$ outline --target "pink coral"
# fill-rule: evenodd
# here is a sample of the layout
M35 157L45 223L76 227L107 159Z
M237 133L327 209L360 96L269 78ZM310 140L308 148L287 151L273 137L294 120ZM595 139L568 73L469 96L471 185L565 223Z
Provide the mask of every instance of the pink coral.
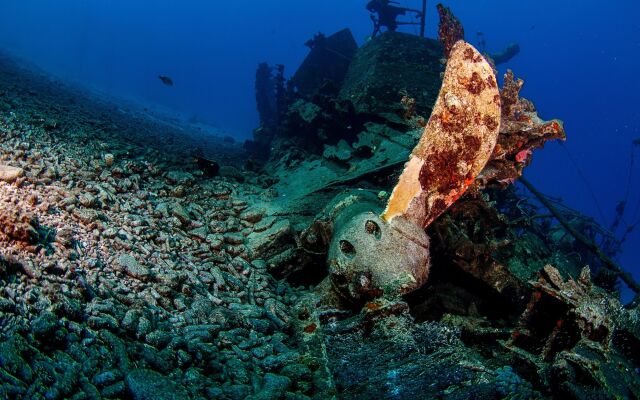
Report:
M524 149L526 150L522 150L516 154L515 159L517 162L521 163L525 162L532 153L532 150L530 149Z

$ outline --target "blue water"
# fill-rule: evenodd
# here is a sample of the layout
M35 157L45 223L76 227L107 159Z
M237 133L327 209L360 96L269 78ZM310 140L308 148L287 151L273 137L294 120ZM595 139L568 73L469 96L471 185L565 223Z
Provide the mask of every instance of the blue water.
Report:
M256 64L263 61L286 64L288 74L293 73L307 53L303 43L319 31L329 34L348 26L361 44L372 31L364 0L274 1L235 0L231 1L63 0L3 0L0 4L0 46L57 76L144 103L157 104L206 121L236 138L249 138L257 122L253 88ZM594 217L605 226L611 225L617 203L624 198L628 178L631 141L640 137L640 54L640 2L630 0L563 2L548 0L517 2L510 0L444 1L464 23L468 42L477 43L476 31L484 32L488 51L497 51L513 41L520 44L522 52L506 66L526 81L524 96L534 101L542 118L562 118L568 134L566 147L588 181L590 191L563 148L554 142L538 153L526 174L544 193L563 198L566 204ZM618 261L640 279L640 232L639 228L629 238ZM625 222L632 223L634 211L640 208L640 146L636 147L637 162L631 178L633 183ZM427 34L435 38L437 20L434 2L429 1ZM159 84L157 74L170 75L176 84L172 89ZM404 6L419 7L419 0L404 0ZM404 31L417 32L410 27Z

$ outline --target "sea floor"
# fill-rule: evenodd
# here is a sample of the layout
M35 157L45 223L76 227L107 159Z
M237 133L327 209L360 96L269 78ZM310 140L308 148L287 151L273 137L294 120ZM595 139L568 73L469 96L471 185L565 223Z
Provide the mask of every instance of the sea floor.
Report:
M140 115L22 69L4 57L0 62L0 165L20 168L9 171L0 184L0 221L4 231L0 249L0 398L50 399L111 398L159 399L172 398L243 398L254 393L263 393L260 398L299 397L311 387L309 368L296 360L302 358L283 329L288 323L290 307L300 295L267 273L265 263L251 258L243 241L259 225L262 215L245 211L262 189L251 183L250 172L241 174L233 165L239 163L239 145L183 129L172 122ZM223 164L224 176L205 178L189 156L196 149Z

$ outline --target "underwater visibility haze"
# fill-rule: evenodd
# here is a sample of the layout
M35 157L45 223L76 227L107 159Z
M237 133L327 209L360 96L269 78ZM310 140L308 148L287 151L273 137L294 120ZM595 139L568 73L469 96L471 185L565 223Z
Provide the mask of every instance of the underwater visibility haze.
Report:
M378 0L267 1L5 0L0 2L0 399L640 399L640 107L640 3L629 1L558 2Z

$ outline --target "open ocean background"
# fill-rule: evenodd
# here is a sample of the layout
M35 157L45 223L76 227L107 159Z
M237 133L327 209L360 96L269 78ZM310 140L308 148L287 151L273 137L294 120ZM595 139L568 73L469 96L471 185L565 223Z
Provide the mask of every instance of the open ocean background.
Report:
M285 64L287 76L293 73L308 52L304 42L318 32L329 34L348 26L362 44L373 29L363 0L275 1L235 0L226 2L198 0L171 1L123 0L0 0L0 48L37 66L56 77L141 104L175 111L187 118L195 118L215 127L216 131L246 140L258 123L254 94L255 68L260 61ZM636 163L629 176L631 143L640 133L640 2L632 0L563 2L548 0L517 2L510 0L444 1L464 24L467 41L477 45L477 32L484 32L488 52L497 52L513 41L521 45L521 54L500 68L501 75L508 67L526 81L523 95L535 103L543 119L559 118L564 121L568 137L565 147L551 142L545 150L537 152L526 175L543 193L564 199L567 205L593 217L606 228L612 223L616 206L625 196L628 182L632 183L624 222L631 224L640 218L640 146L635 147ZM628 239L618 261L640 280L640 226ZM436 3L428 1L427 36L435 38L437 26ZM156 77L160 74L171 76L176 85L170 88L163 86ZM401 1L404 6L420 8L420 0ZM404 31L417 33L418 27L407 27Z

